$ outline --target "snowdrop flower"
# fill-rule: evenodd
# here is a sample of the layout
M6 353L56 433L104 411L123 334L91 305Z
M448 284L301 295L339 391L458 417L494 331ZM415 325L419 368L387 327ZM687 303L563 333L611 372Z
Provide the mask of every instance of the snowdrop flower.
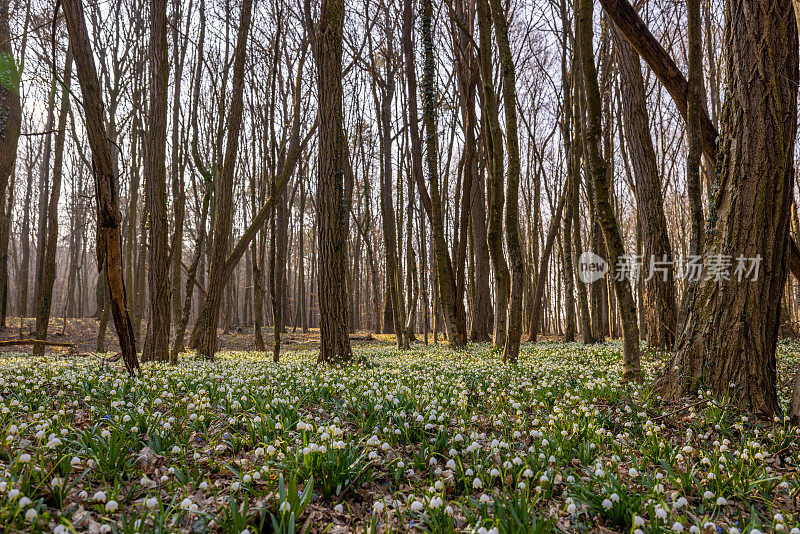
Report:
M491 496L490 498L486 493L480 495L479 501L482 503L488 503L492 501Z
M420 512L424 507L423 503L417 500L415 500L410 504L410 509L415 512Z
M107 500L107 496L105 492L103 491L98 491L94 494L93 499L95 501L104 502Z
M119 506L116 500L109 500L105 505L105 510L108 512L115 512L119 507Z
M35 509L31 508L26 511L25 515L25 519L29 522L33 522L36 517L38 516L38 512Z
M342 504L340 503L334 506L334 511L339 514L341 514L344 512L344 508Z
M640 516L636 515L634 518L633 522L634 526L639 527L643 526L645 522L644 518Z
M721 496L717 498L716 503L717 506L724 506L727 504L727 500L723 497Z
M149 497L145 502L146 507L150 509L154 508L158 502L156 497Z
M677 532L681 532L685 529L684 528L682 524L678 522L674 522L672 526L672 529Z
M611 500L609 499L604 499L602 503L603 508L607 510L611 508L612 508L613 504Z
M30 454L26 453L24 453L20 455L19 460L22 463L26 463L30 462L32 458Z
M577 508L577 507L574 503L570 503L567 507L567 511L569 514L573 514L576 512Z
M481 479L476 477L473 481L472 485L474 489L479 489L482 487L482 483Z
M280 506L279 509L281 512L286 513L290 511L291 509L291 505L287 502L289 501L283 501Z
M29 506L32 502L31 499L26 496L23 496L19 501L18 505L22 508Z
M385 504L381 501L375 501L373 504L373 509L374 511L379 513L383 511L385 507Z

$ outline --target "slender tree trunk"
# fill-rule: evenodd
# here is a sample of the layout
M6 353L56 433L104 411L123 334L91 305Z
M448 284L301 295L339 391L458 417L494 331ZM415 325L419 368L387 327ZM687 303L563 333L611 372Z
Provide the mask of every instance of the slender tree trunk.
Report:
M50 198L48 204L47 229L47 237L45 245L43 270L36 296L36 325L35 338L41 340L47 339L51 308L53 288L56 272L56 258L58 239L58 209L63 171L63 161L66 132L66 122L69 110L69 91L72 73L72 51L68 47L63 74L63 84L55 144L53 179L50 190ZM40 344L33 347L34 354L44 355L44 345Z
M643 326L649 346L662 349L671 348L674 342L677 320L677 310L672 251L669 240L662 196L662 182L651 137L648 117L645 87L638 55L620 33L615 29L613 33L620 73L620 84L625 133L633 170L639 222L642 226L644 265L644 305L646 322Z
M121 219L118 203L118 185L112 162L111 147L105 135L103 103L93 55L89 42L81 0L63 0L64 13L75 60L76 69L82 92L86 128L92 153L92 163L96 192L98 230L97 257L98 269L104 269L110 296L110 306L118 335L123 360L129 373L133 374L139 366L135 348L135 337L128 313L123 271L120 227Z
M593 8L593 0L579 0L579 8L577 15L577 42L587 100L587 127L586 137L593 181L597 213L604 235L610 271L615 280L615 290L621 302L620 310L622 317L624 334L623 353L623 379L627 381L637 381L641 379L641 372L639 348L639 336L635 303L629 282L623 276L617 276L617 258L623 258L625 254L622 240L611 200L606 165L600 152L601 122L601 100L593 51L593 30L592 26Z
M252 12L252 0L242 0L241 13L236 45L234 53L233 80L233 91L226 129L228 136L221 174L214 182L214 216L213 242L211 256L211 274L208 286L208 292L193 330L190 346L207 358L212 358L217 349L217 326L225 288L229 280L232 269L226 269L233 214L233 183L235 173L243 111L243 98L246 52Z
M504 347L507 333L508 303L510 287L510 275L504 254L502 237L503 231L502 215L504 200L504 193L503 189L504 173L502 138L499 122L499 112L492 77L493 72L492 63L491 24L488 0L477 0L477 14L479 30L480 59L483 103L483 136L486 154L489 188L489 214L488 245L493 268L495 296L494 317L494 347Z
M0 202L0 210L3 210L3 222L2 229L4 234L9 234L10 226L10 218L5 215L5 202L13 197L8 186L15 168L17 157L17 150L21 124L21 107L19 89L21 72L17 71L16 63L13 59L12 37L9 24L10 10L10 0L0 0L0 53L12 61L5 61L5 68L9 70L4 74L4 83L0 84L0 108L3 112L0 116ZM5 326L6 307L8 288L8 276L7 261L8 239L2 239L3 248L0 252L2 256L2 265L0 269L0 287L3 291L3 303L2 326ZM27 36L27 29L30 16L30 6L26 9L25 34ZM23 37L22 53L28 38ZM26 311L21 308L19 313L22 317ZM25 242L29 238L23 234L22 238ZM27 286L27 277L24 284Z
M509 40L506 18L501 0L491 0L491 10L499 52L502 77L504 111L506 124L506 143L509 163L508 163L505 230L511 275L507 333L503 355L504 361L516 363L518 358L522 328L522 303L525 275L522 248L519 232L519 198L518 194L521 164L520 159L517 122L516 76L514 62Z

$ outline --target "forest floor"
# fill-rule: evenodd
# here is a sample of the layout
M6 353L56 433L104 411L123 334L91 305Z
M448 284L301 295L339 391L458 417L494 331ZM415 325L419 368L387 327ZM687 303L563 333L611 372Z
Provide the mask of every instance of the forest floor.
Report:
M587 346L552 342L523 345L520 364L508 367L489 345L477 344L457 353L441 345L417 345L403 354L384 341L355 347L356 363L339 367L319 366L314 349L285 351L280 364L271 363L271 354L225 351L212 362L184 354L176 367L148 363L135 381L127 378L119 364L108 364L90 351L35 357L22 353L0 355L0 531L67 532L301 532L637 532L798 532L799 431L782 418L759 422L705 395L679 405L663 404L649 387L665 363L662 355L648 353L645 364L647 379L641 386L621 386L621 346L615 342ZM781 401L786 405L791 375L800 357L800 344L780 344Z

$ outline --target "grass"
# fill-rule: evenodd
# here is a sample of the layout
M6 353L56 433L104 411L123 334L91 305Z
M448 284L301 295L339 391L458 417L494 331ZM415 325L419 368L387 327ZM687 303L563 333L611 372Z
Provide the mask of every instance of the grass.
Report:
M404 354L388 346L356 348L360 363L342 367L317 366L315 352L290 352L276 365L267 353L222 353L213 363L184 355L177 367L146 364L142 375L132 381L119 369L85 357L37 357L21 354L0 356L0 531L61 532L347 532L579 532L800 532L792 500L798 490L798 430L781 417L769 422L755 421L711 398L681 406L662 404L647 388L663 364L653 357L645 365L647 380L643 386L621 386L620 346L616 343L594 345L544 343L524 346L518 367L504 365L488 345L476 345L457 353L440 346L416 346ZM800 346L783 343L779 349L783 375L796 365Z

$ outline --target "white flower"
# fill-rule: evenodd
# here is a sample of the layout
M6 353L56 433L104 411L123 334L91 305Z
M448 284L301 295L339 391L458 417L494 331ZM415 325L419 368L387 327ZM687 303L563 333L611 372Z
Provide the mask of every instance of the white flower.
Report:
M154 508L158 502L156 497L150 497L145 501L145 505L150 509Z
M103 491L98 491L93 495L93 500L101 502L105 502L107 500L107 496L105 492Z
M717 498L716 503L717 506L723 506L727 504L727 500L723 497L721 496Z
M474 489L480 489L482 486L482 482L479 477L478 479L477 476L473 481L472 485Z
M375 501L373 504L373 509L374 511L379 513L383 511L385 507L385 504L381 501Z
M118 502L115 500L109 500L105 505L105 510L108 512L112 512L116 511L119 507Z
M180 505L182 509L187 510L191 508L192 504L193 504L191 499L187 497L188 498L184 498L181 502Z
M291 509L291 505L287 502L289 501L283 501L280 506L279 509L281 512L286 513L290 511Z
M486 493L480 495L479 501L482 503L488 503L492 501L491 496L490 498Z
M342 504L340 503L334 506L334 511L339 514L341 514L344 512L344 508Z
M634 526L639 527L643 526L645 522L644 518L640 516L636 515L633 522Z
M676 522L672 524L672 529L677 532L682 532L684 529L683 525L681 523L677 522Z
M25 507L29 506L32 502L32 500L26 496L23 496L19 501L18 505L22 508Z
M423 503L417 500L415 500L411 503L410 508L412 511L417 512L421 511L424 507Z
M31 508L26 511L25 515L25 519L29 522L31 522L37 517L38 513L35 509Z
M20 455L19 460L22 463L26 463L30 462L32 458L30 454L26 453L24 453Z
M609 499L604 499L602 503L603 508L607 510L611 508L612 508L613 504L611 500Z

